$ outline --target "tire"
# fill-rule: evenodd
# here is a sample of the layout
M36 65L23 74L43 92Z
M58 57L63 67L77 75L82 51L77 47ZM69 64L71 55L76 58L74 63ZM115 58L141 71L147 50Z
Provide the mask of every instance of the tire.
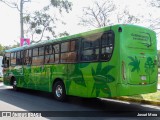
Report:
M66 92L64 84L62 81L58 81L54 83L56 84L53 85L53 94L55 99L59 101L61 101L61 102L66 100Z
M13 81L12 86L13 84L12 88L13 86L13 90L17 91L18 90L17 86L17 82L16 79L13 79Z

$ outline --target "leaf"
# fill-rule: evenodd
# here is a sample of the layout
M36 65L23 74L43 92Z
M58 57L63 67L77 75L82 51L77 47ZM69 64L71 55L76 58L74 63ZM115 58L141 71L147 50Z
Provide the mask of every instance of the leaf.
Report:
M106 82L109 83L116 81L115 80L115 78L114 77L110 75L106 75L106 79L107 77Z
M79 68L83 68L87 67L90 63L81 63L79 66Z
M96 97L98 97L100 93L100 89L96 89Z
M93 93L96 88L96 83L94 83L91 94L93 94Z
M100 73L102 69L102 63L100 63L102 62L98 63L96 71L96 74L100 74Z
M134 58L130 56L128 58L132 61L134 61Z
M140 70L140 69L139 65L140 67L140 62L136 56L134 57L136 58L134 58L130 56L128 57L131 61L128 65L132 66L133 67L131 71L132 72L134 72L136 69L138 73Z
M69 81L66 81L66 92L69 93L70 86L71 84L71 80L67 80Z
M101 70L101 73L102 75L107 74L111 71L110 70L114 68L114 66L110 65L109 65L105 67Z
M94 77L96 74L94 68L93 70L93 66L91 70L92 70L92 76Z
M77 69L77 71L76 71L79 75L78 76L75 74L74 73L75 77L74 75L73 80L76 84L86 87L86 84L82 73L81 70Z
M108 94L108 97L111 97L111 91L108 85L106 83L105 88L106 89L101 89L103 93Z

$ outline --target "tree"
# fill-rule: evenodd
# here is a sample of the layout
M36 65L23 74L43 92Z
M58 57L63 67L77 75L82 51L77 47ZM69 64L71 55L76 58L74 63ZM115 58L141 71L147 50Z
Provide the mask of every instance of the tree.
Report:
M160 18L155 18L154 20L151 16L152 19L149 20L150 24L150 28L156 31L158 35L160 32L160 25L159 27L160 23ZM160 0L146 0L146 2L149 2L152 7L157 8L159 9L160 7ZM152 16L152 14L149 15Z
M160 0L149 0L149 3L150 1L151 6L155 7L160 8ZM148 1L148 0L145 0L147 1Z
M90 6L83 8L83 16L81 18L80 24L86 26L91 26L97 28L101 27L112 24L110 22L110 17L109 19L110 12L114 11L115 9L115 5L109 0L105 1L103 0L102 2L96 1L94 1L93 6Z
M27 26L28 24L28 29L26 31L27 34L30 35L31 35L31 43L35 42L39 42L43 39L41 38L46 38L48 39L57 37L55 30L56 26L55 22L59 21L63 24L65 24L64 22L59 19L58 19L56 15L50 15L48 11L52 8L58 9L60 14L62 13L62 10L64 10L68 13L71 9L72 3L71 3L66 0L65 1L61 0L51 0L51 4L44 7L42 10L36 11L32 14L29 14L24 17L24 22ZM68 34L65 30L64 32L59 34L59 36L63 36L68 35Z
M83 10L83 16L81 17L80 24L85 26L89 26L97 28L106 26L111 25L115 23L127 24L136 23L141 20L136 16L132 15L127 8L126 8L122 11L115 12L117 11L115 10L119 8L110 0L102 0L102 2L96 1L95 0L92 6L85 7ZM116 15L117 21L113 21L116 19L113 20L112 15L113 17L113 13L115 17Z
M26 25L27 23L29 27L27 31L26 29L26 34L30 34L31 36L31 42L35 42L35 38L34 35L38 36L36 35L39 35L40 36L37 42L41 41L44 36L45 31L51 32L51 33L54 38L55 32L54 34L53 28L55 28L55 27L52 23L54 23L54 19L48 14L47 14L43 11L37 11L32 14L34 15L28 14L28 15L24 17L24 22ZM50 36L45 36L48 37ZM50 25L52 24L52 26Z
M3 56L4 47L0 44L0 56Z
M63 8L64 9L65 9L67 13L72 9L72 3L67 0L51 0L51 3L53 7L58 8L61 13Z
M132 15L126 7L124 10L125 11L120 12L122 13L118 12L118 14L116 14L117 18L117 22L121 24L131 24L136 23L141 20L136 16Z

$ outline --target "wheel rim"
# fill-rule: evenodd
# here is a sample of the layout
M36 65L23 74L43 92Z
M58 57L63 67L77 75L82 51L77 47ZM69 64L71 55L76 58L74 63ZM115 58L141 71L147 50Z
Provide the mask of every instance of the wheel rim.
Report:
M58 85L56 88L56 95L57 97L61 97L62 95L62 90L63 92L62 86Z

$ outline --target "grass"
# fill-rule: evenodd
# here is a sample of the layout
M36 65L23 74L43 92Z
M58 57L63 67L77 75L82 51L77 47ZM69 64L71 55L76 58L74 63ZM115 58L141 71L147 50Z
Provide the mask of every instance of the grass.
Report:
M140 99L143 100L156 101L160 101L160 92L158 89L157 92L153 93L144 94L131 96L128 96L128 98Z

